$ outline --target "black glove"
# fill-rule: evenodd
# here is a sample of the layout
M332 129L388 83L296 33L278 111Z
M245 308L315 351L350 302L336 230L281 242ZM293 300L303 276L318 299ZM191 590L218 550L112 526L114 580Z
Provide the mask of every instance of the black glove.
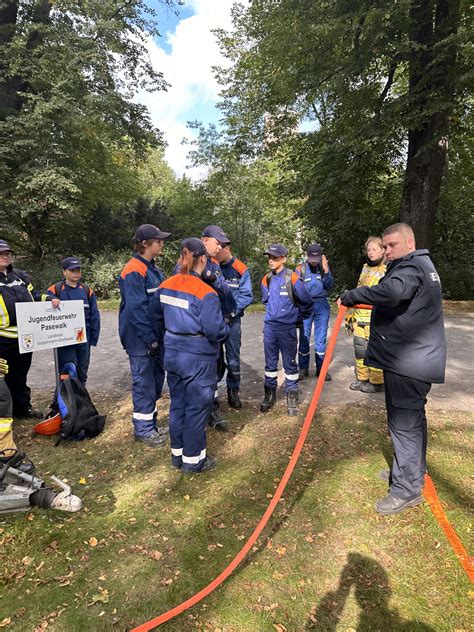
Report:
M231 312L231 313L224 315L224 320L226 324L231 325L236 315L234 312Z
M205 270L201 273L201 278L206 282L210 284L214 283L217 279L217 275L210 270L209 269Z
M160 345L158 341L153 341L147 345L148 349L148 355L152 357L157 355L159 351L160 347Z

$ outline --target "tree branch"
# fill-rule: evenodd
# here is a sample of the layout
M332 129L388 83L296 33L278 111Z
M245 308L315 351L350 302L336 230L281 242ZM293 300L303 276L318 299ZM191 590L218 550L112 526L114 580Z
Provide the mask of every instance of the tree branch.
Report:
M386 83L381 94L379 98L378 103L377 111L379 112L384 101L393 83L394 77L395 72L398 65L398 60L394 59L391 63Z

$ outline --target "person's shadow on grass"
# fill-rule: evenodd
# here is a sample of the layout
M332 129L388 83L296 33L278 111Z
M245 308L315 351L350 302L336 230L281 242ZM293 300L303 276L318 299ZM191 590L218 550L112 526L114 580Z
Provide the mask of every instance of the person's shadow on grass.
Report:
M434 628L421 622L403 620L397 610L389 608L389 601L391 593L387 573L379 563L372 559L357 553L349 553L347 562L342 571L337 590L327 593L321 600L305 629L322 632L335 632L337 628L352 586L354 586L354 596L361 609L356 632L366 632L380 630L387 632L435 632Z

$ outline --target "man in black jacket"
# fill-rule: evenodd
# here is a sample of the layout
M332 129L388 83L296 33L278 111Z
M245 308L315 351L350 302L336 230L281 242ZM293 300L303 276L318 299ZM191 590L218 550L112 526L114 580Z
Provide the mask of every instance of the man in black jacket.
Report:
M369 365L383 369L384 373L386 403L389 429L394 449L394 458L391 471L384 470L379 475L390 483L389 494L377 502L375 510L384 515L391 515L420 504L426 469L427 425L425 413L426 397L433 383L444 383L446 356L446 345L442 306L442 291L439 277L429 256L428 250L417 250L413 230L407 224L397 223L384 230L383 241L388 265L386 275L377 286L357 288L343 293L340 300L343 305L350 307L356 304L370 304L374 306L371 319L371 333L365 361Z

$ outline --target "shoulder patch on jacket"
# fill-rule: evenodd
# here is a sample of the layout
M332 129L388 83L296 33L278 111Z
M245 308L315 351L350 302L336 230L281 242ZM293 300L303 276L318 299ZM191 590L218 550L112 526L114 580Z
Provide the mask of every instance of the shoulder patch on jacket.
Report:
M218 261L213 257L210 258L210 259L212 263L213 263L219 266L220 265Z
M57 296L58 296L57 287L59 284L59 289L61 292L63 288L64 290L62 282L58 282L60 283L56 283L50 286L47 290Z
M301 280L301 278L296 272L292 272L291 275L291 281L293 285L299 280Z
M265 274L261 281L262 285L263 285L268 288L268 274Z
M217 292L207 284L193 275L179 273L167 279L160 285L160 289L168 289L193 295L202 300L208 294L217 294Z
M133 272L137 272L145 278L147 270L147 265L143 262L134 257L125 265L125 266L120 275L123 280L128 274Z
M247 270L248 269L246 265L241 261L237 259L235 259L231 264L234 269L240 274L243 276L243 275Z

